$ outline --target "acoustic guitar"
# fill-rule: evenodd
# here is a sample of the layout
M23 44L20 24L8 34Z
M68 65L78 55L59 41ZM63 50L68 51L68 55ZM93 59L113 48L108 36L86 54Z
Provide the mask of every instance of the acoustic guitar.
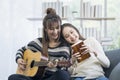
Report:
M18 66L16 73L19 74L21 74L27 76L34 77L36 75L42 76L44 72L44 69L48 66L46 65L50 62L45 60L48 60L47 57L44 56L40 53L42 52L34 52L29 49L27 49L24 53L24 54L23 58L27 65L26 64L26 69L25 70L21 70ZM69 67L71 64L71 62L69 61L58 61L57 64L59 66ZM54 63L55 63L55 61L51 61Z

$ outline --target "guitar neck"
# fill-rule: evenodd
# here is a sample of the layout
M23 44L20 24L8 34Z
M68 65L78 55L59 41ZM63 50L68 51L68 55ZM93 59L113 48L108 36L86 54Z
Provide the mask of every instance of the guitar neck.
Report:
M48 61L34 61L34 63L32 63L32 67L35 66L48 66L46 65L50 62ZM62 66L67 67L71 65L70 61L58 61L57 64L58 66ZM52 61L54 65L56 62L56 61Z
M34 64L34 66L48 66L46 65L50 62L48 61L35 61Z

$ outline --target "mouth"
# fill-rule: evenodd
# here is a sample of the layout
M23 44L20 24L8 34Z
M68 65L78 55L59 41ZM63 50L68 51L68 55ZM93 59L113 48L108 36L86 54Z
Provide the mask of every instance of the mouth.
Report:
M53 36L58 36L58 34L53 34Z
M59 36L57 35L52 35L52 37L57 38Z
M72 43L76 43L78 40L75 38L71 40Z

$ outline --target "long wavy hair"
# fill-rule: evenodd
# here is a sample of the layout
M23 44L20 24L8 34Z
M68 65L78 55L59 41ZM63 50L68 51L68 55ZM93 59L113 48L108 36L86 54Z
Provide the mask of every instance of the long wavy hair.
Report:
M46 13L47 15L44 17L43 22L43 37L42 41L43 47L43 52L44 54L48 54L48 48L49 38L47 33L46 32L47 27L48 29L54 24L52 23L58 22L56 23L60 24L60 29L61 27L61 18L57 15L55 10L52 8L47 8ZM58 36L57 41L61 40L60 39L60 32L59 34L59 38Z

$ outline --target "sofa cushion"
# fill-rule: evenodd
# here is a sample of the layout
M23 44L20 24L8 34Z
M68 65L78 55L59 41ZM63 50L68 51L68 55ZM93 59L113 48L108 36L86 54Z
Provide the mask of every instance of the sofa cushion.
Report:
M120 63L118 63L112 71L109 77L110 80L120 80Z
M107 76L108 78L110 74L113 69L120 61L120 49L115 49L117 50L105 51L106 56L109 58L110 62L110 67L108 68L104 68L106 78Z

